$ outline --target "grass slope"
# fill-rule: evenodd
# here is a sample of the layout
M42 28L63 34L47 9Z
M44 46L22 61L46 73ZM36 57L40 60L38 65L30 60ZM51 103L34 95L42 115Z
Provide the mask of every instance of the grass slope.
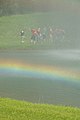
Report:
M80 42L79 37L80 39L80 35L79 33L80 29L79 25L80 17L77 12L77 15L76 12L62 11L55 11L52 13L36 13L32 14L20 15L8 16L0 17L0 49L21 49L42 48L80 48ZM66 33L64 41L55 41L55 45L54 43L49 45L47 42L41 45L35 45L35 46L30 43L31 33L31 31L29 31L29 28L36 28L40 27L42 28L46 26L46 27L53 26L55 30L55 28L62 28L64 29ZM19 34L21 30L24 30L25 32L25 43L23 44L21 43L21 39ZM76 38L76 42L75 40Z
M80 109L78 108L67 107L61 106L56 106L45 104L35 104L22 101L19 101L6 98L0 98L0 120L80 120Z

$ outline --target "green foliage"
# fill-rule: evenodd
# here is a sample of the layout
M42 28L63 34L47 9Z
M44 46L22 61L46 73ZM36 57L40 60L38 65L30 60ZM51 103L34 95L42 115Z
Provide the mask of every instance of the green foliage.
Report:
M62 106L57 106L45 104L36 104L35 102L35 104L23 101L19 101L13 100L6 98L0 98L0 120L80 120L80 110L79 108L75 108Z

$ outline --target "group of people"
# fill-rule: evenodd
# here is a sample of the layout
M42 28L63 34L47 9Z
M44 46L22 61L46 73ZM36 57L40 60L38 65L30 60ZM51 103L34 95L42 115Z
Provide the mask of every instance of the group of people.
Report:
M46 40L46 31L43 32L43 30L42 32L40 28L36 29L31 29L31 34L32 32L31 39L31 43L35 43L34 44L38 42L38 43L43 41Z
M54 29L50 27L48 28L42 28L44 29L39 28L35 29L36 28L30 29L31 35L30 42L33 44L39 43L43 43L45 41L54 42L54 40L57 40L64 39L65 34L65 30L63 29L58 28ZM22 43L24 43L25 33L23 30L20 32L21 38Z

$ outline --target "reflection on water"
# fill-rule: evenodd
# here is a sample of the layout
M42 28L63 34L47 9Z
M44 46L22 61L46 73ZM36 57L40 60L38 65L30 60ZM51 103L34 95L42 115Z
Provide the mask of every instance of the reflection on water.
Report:
M64 80L62 81L58 79L51 80L47 80L34 78L30 78L22 76L14 76L12 77L8 75L9 76L1 76L0 74L0 96L3 97L9 97L23 100L32 101L30 102L45 103L55 104L70 105L80 107L80 81L78 80L72 80L66 81ZM14 60L21 61L25 63L35 64L40 65L46 65L59 67L64 68L68 70L72 70L77 73L79 74L80 72L80 51L78 50L69 50L61 51L63 50L58 50L50 51L52 50L46 51L37 51L33 50L35 51L26 51L6 52L0 52L0 60L4 60L5 61L10 60Z

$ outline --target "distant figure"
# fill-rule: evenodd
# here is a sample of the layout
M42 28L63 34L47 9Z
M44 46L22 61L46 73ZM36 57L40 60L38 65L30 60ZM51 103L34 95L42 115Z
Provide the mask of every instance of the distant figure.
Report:
M65 33L64 29L56 29L55 31L56 39L63 40L64 38Z
M31 32L32 34L31 39L31 43L35 44L36 42L37 37L37 33L36 29L32 29Z
M44 26L42 33L42 38L45 42L46 38L46 36L47 32L46 34L47 30Z
M50 26L49 31L49 38L52 43L53 40L53 30Z
M37 30L37 41L41 40L42 37L41 30L39 27Z
M24 38L25 38L23 29L20 33L21 38L21 42L24 43Z

